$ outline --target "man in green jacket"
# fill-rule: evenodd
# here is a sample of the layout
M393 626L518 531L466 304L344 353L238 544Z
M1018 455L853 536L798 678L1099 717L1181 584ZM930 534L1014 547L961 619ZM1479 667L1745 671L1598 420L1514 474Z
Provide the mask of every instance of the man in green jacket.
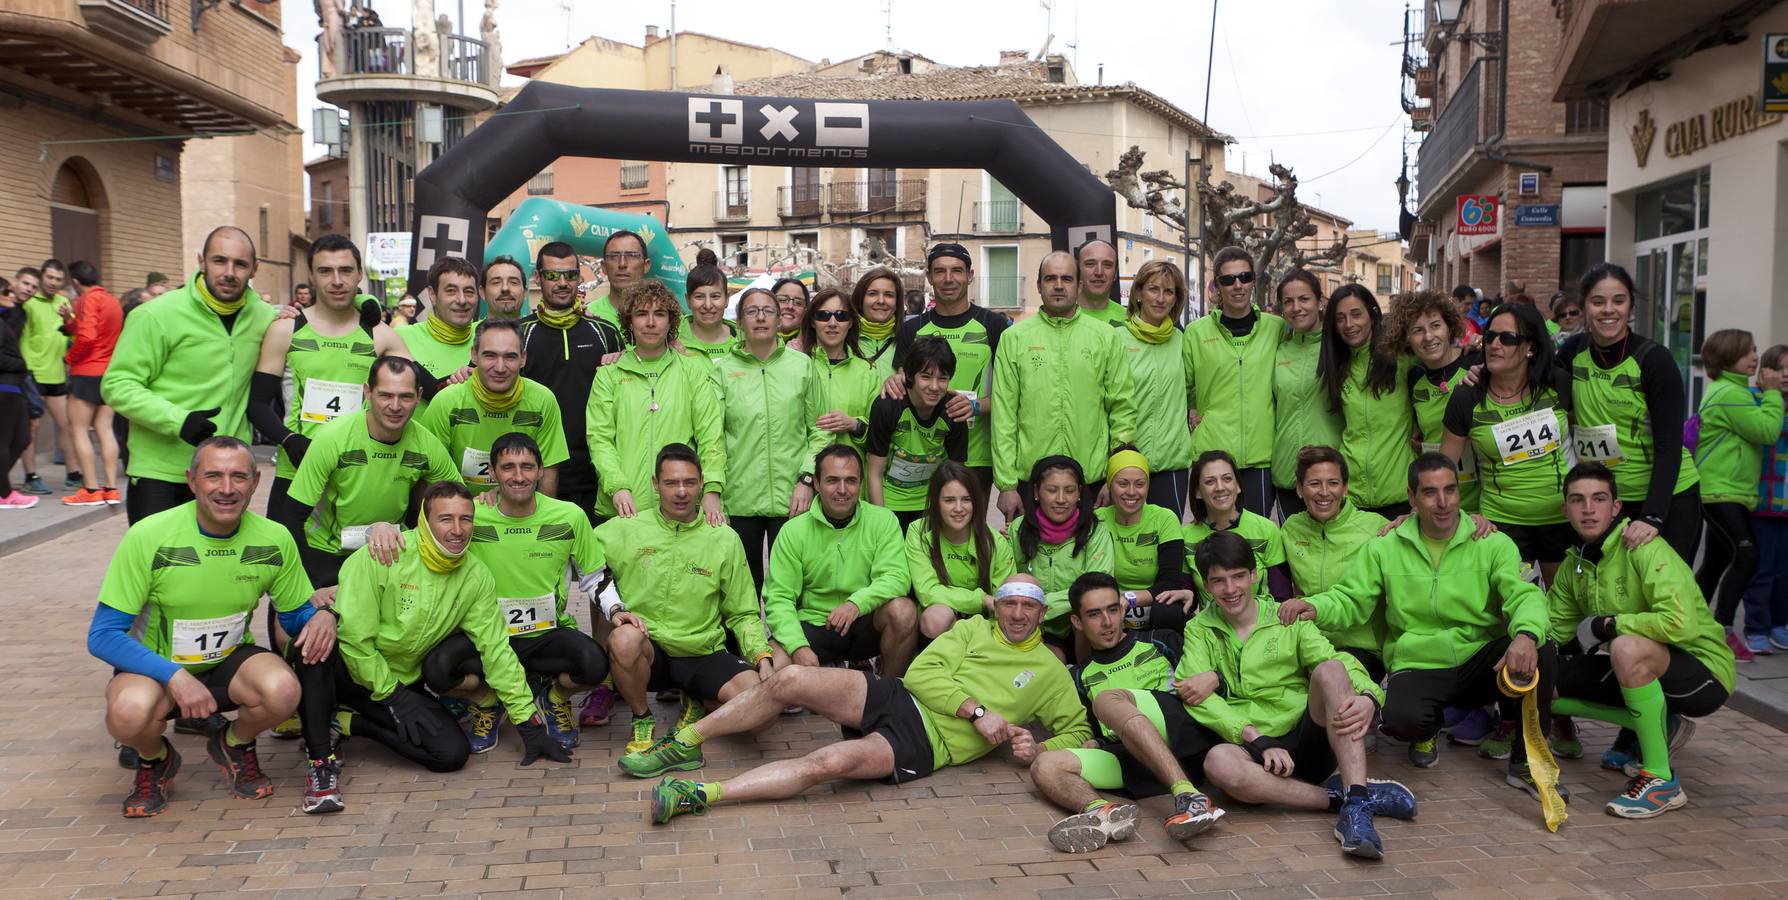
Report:
M232 226L220 226L207 236L198 258L199 268L182 288L170 292L128 320L101 384L103 400L129 421L126 510L129 523L194 499L183 479L190 448L215 435L229 435L245 441L251 437L246 414L252 377L264 335L275 314L249 284L256 270L256 248L247 234Z
M1694 730L1693 718L1711 714L1723 705L1734 686L1735 660L1686 563L1663 541L1652 541L1629 550L1623 537L1630 520L1622 519L1614 473L1598 461L1577 464L1565 477L1564 512L1583 544L1570 550L1548 593L1552 640L1562 645L1575 639L1581 653L1561 658L1554 712L1605 721L1622 728L1614 744L1603 756L1602 767L1626 772L1632 781L1605 806L1610 814L1627 818L1649 818L1687 804L1687 798L1670 764L1670 752L1686 743Z
M1472 527L1461 524L1456 464L1443 454L1431 452L1420 455L1409 468L1407 492L1416 514L1382 538L1367 543L1341 581L1328 590L1280 604L1280 620L1311 619L1326 632L1364 625L1382 607L1388 625L1383 660L1390 675L1380 731L1393 738L1410 742L1409 759L1416 767L1431 767L1439 760L1434 745L1444 707L1474 708L1498 702L1505 720L1520 721L1520 702L1504 695L1497 685L1499 674L1508 669L1512 680L1527 684L1536 676L1541 736L1549 738L1550 704L1557 665L1556 647L1546 640L1550 624L1544 593L1521 575L1521 557L1512 540L1499 532L1474 541ZM1528 772L1524 742L1515 741L1506 781L1538 798L1542 793ZM1568 802L1568 791L1559 783L1558 792Z
M602 615L613 627L606 642L615 688L633 712L628 754L652 747L656 722L647 705L648 691L682 690L685 705L677 730L701 718L703 704L721 705L771 675L772 657L741 541L729 525L710 525L701 518L705 476L697 453L686 444L669 444L658 452L652 483L656 491L657 507L606 521L595 530L611 579L596 598ZM744 658L727 649L729 631Z
M1195 721L1215 734L1218 744L1205 756L1205 777L1236 802L1275 804L1340 813L1333 833L1348 855L1377 859L1383 856L1383 845L1371 821L1376 814L1406 819L1416 816L1416 798L1398 782L1367 780L1364 738L1383 699L1383 691L1353 656L1336 652L1312 623L1280 620L1275 600L1256 597L1256 562L1249 542L1232 532L1219 532L1195 547L1195 558L1213 599L1186 626L1185 649L1174 676L1184 683L1196 674L1215 672L1219 688L1187 709Z
M1039 265L1037 285L1041 298L1040 313L1013 326L1003 337L994 358L993 429L994 483L1000 492L998 505L1007 522L1018 520L1030 488L1020 480L1040 458L1056 454L1072 456L1085 472L1103 472L1110 453L1119 445L1134 441L1136 422L1128 365L1115 331L1105 323L1082 313L1077 303L1078 273L1073 255L1060 251L1047 254ZM1104 484L1102 480L1087 486L1096 494Z
M906 594L910 581L901 533L894 512L860 500L862 464L856 450L845 444L832 444L820 451L816 458L818 502L783 527L772 549L762 599L778 670L789 665L818 666L880 658L882 675L901 677L917 645L917 608Z
M447 480L430 485L422 497L422 519L415 531L404 533L404 551L389 566L376 561L366 549L356 552L343 567L335 607L340 619L335 658L343 664L334 669L335 700L352 712L340 715L330 708L323 715L336 715L344 734L368 737L436 773L462 769L470 755L467 739L436 698L423 689L423 661L436 646L457 633L466 634L481 656L488 684L497 692L522 738L524 767L542 757L569 763L571 753L550 737L507 636L492 574L482 562L466 554L474 526L473 499L465 485ZM311 716L312 697L301 700L301 716Z
M1118 255L1113 243L1102 239L1093 239L1082 244L1074 250L1079 277L1079 292L1077 303L1084 314L1114 327L1122 327L1127 317L1126 308L1112 296L1111 289L1118 277Z
M801 705L858 736L797 758L771 762L719 783L667 777L653 788L650 818L659 825L685 813L703 814L716 803L788 798L822 782L842 778L903 783L922 778L942 766L966 764L1009 742L1015 759L1027 764L1042 750L1080 746L1091 735L1067 670L1043 644L1040 628L1046 606L1040 586L1029 576L1014 575L1001 585L992 622L979 616L959 622L916 658L903 680L848 669L793 666L782 670L701 720L665 738L643 753L622 758L620 768L640 778L673 769L696 769L702 765L700 746L705 740L754 730L772 722L788 705ZM1023 724L1040 718L1055 736L1039 744Z
M1218 287L1218 305L1186 328L1184 342L1194 457L1216 448L1230 452L1237 461L1243 508L1258 515L1268 516L1274 500L1271 475L1275 436L1275 404L1273 381L1278 347L1287 332L1283 318L1259 310L1253 303L1256 274L1253 258L1245 249L1225 246L1214 258L1213 269Z

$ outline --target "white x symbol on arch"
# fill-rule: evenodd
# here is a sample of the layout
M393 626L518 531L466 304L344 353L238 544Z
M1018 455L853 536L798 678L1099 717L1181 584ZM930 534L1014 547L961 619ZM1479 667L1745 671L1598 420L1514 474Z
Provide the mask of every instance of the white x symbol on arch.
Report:
M786 140L793 141L798 135L798 131L792 123L798 111L796 107L789 106L779 110L773 105L765 104L760 110L767 120L760 130L761 135L767 140L779 134Z

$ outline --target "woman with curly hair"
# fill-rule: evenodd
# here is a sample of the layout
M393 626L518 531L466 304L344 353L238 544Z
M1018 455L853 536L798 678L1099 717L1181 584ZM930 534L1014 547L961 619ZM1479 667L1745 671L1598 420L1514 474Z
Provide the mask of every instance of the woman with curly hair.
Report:
M1431 290L1401 295L1395 300L1384 331L1387 344L1415 357L1406 379L1408 399L1415 418L1415 434L1420 452L1438 451L1444 434L1443 420L1450 394L1462 385L1473 367L1482 364L1481 352L1466 352L1461 346L1466 337L1465 320L1450 297ZM1470 513L1478 512L1479 489L1475 454L1468 446L1461 456L1459 479L1460 509Z

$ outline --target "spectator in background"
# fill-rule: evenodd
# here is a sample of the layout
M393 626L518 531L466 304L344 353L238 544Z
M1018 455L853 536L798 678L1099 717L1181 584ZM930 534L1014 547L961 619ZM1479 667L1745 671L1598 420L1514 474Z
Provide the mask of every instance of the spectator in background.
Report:
M417 316L418 302L415 297L406 295L390 313L388 323L393 327L412 324L416 321Z
M24 384L28 376L28 368L20 351L19 340L24 325L24 310L13 293L13 283L0 276L0 510L27 509L37 504L38 498L15 489L10 480L10 471L14 462L31 443L29 412L24 393Z
M82 488L62 500L66 506L119 505L122 501L118 485L118 443L112 428L113 410L101 399L100 384L122 329L123 314L120 302L103 287L99 270L90 261L78 260L70 268L70 276L78 292L74 305L73 341L64 359L68 368L70 438L83 478ZM97 439L98 459L94 458Z
M1771 655L1776 649L1788 651L1788 421L1784 422L1775 444L1763 446L1759 499L1750 520L1758 555L1759 564L1743 595L1745 642L1748 650L1757 655ZM1788 345L1776 344L1760 354L1759 370L1788 370ZM0 416L0 441L5 433L4 419Z
M174 285L166 274L158 272L149 272L146 278L144 289L147 293L143 300L153 299L172 289Z
M300 282L293 287L292 296L292 305L299 309L309 308L314 303L314 295L310 283Z
M1582 331L1583 326L1582 303L1562 290L1553 294L1548 302L1555 341L1560 345L1568 338Z

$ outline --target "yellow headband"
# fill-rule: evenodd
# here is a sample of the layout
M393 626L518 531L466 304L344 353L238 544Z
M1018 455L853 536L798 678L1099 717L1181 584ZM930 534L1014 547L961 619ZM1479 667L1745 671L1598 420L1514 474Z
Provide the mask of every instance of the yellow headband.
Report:
M1108 463L1107 476L1108 481L1125 468L1134 467L1141 469L1146 477L1151 474L1150 468L1146 457L1138 451L1126 449L1119 451L1111 456Z

